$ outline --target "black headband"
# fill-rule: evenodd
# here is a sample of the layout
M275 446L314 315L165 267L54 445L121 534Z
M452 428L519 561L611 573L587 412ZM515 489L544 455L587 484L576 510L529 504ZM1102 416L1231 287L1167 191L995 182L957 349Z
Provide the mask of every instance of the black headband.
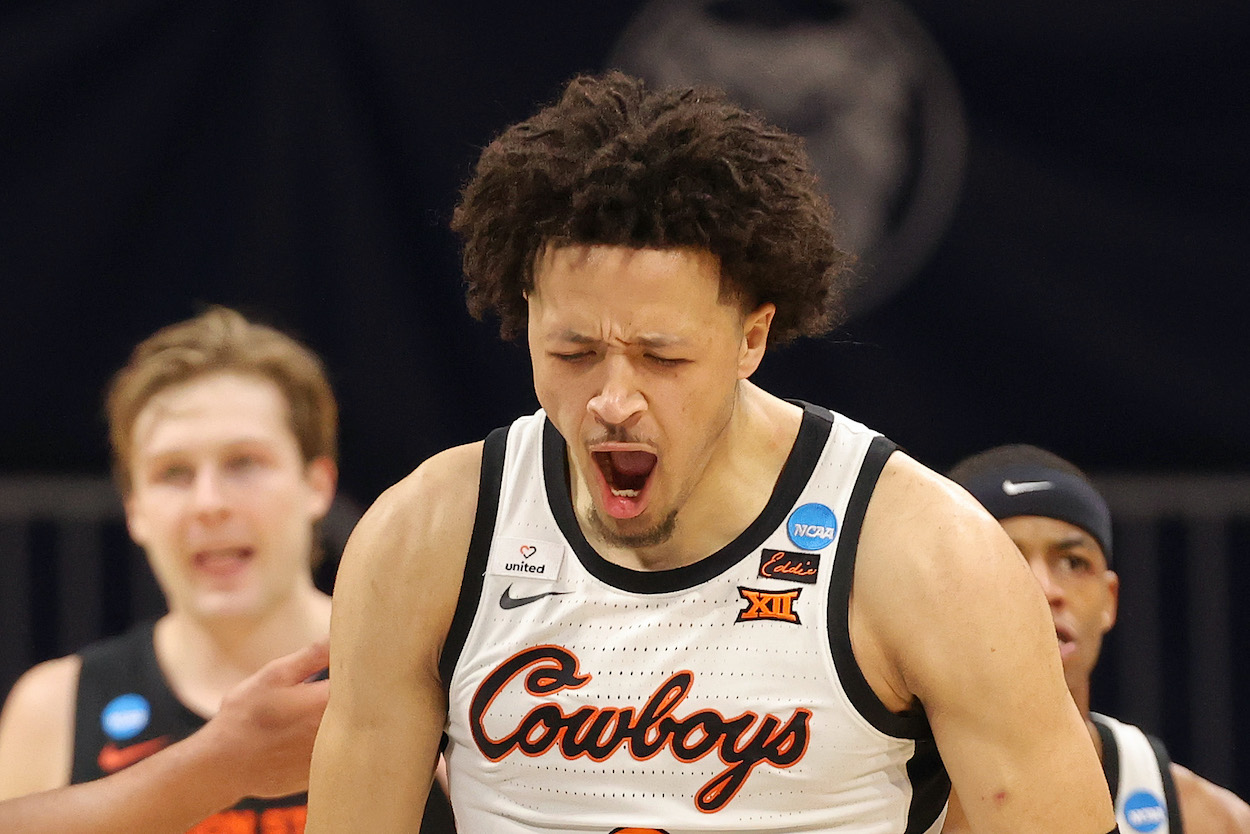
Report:
M1112 527L1109 509L1104 499L1085 479L1070 473L1036 464L1016 463L986 472L980 472L961 484L997 519L1031 515L1057 519L1075 525L1090 534L1099 543L1109 566L1111 561Z

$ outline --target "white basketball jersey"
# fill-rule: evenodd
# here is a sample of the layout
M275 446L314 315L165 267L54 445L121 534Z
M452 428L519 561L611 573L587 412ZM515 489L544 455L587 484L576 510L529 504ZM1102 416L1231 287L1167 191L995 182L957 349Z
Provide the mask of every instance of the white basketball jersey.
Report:
M1090 713L1103 744L1103 765L1113 797L1118 824L1122 834L1182 834L1181 824L1175 787L1170 770L1170 759L1161 741L1145 733L1139 728L1098 713Z
M848 634L848 603L859 532L869 497L893 444L861 425L806 404L800 432L765 509L733 543L689 566L662 572L633 571L606 561L590 547L579 528L569 496L566 446L541 411L514 424L487 439L480 500L462 593L442 659L449 704L446 757L457 829L466 832L668 832L838 832L842 834L921 834L940 831L950 787L923 713L896 715L881 705L854 661Z

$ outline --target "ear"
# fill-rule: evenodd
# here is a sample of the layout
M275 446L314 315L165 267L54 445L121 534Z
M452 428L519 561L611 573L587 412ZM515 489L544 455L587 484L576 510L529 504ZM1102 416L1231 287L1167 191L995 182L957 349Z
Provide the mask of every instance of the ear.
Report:
M1105 580L1109 601L1104 613L1103 634L1109 631L1115 623L1118 615L1118 600L1120 584L1118 574L1108 569L1105 573Z
M769 330L776 311L775 305L768 301L746 315L743 322L743 337L738 366L738 379L747 379L755 372L762 360L766 350Z
M123 505L128 532L132 540L141 547L146 546L148 530L145 516L135 498L133 491L123 497Z
M305 480L309 488L309 511L314 520L320 520L327 514L333 501L336 489L338 472L335 462L330 457L322 456L311 460L305 467Z

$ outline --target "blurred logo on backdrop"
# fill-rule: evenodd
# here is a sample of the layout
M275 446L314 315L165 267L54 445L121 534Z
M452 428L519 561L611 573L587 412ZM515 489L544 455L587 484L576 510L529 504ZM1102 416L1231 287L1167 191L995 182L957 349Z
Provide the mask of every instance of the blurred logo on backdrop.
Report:
M813 164L836 212L840 243L858 256L856 271L864 278L851 300L851 313L863 313L895 295L921 268L944 233L956 203L964 169L965 122L957 83L940 51L915 15L895 0L654 0L643 5L619 38L609 64L660 86L708 84L722 88L737 102L806 139Z

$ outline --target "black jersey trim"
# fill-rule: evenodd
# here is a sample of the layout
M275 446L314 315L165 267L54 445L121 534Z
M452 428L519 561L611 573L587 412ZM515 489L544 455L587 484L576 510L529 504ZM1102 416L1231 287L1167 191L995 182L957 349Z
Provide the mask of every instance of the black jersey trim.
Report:
M1113 731L1110 726L1100 719L1099 715L1091 713L1091 717L1100 738L1102 751L1102 764L1104 775L1107 781L1113 805L1118 806L1118 797L1120 786L1119 748Z
M132 743L145 741L167 733L152 728L169 728L171 721L178 723L180 737L193 731L204 723L204 719L194 714L177 700L159 669L154 648L154 621L143 621L124 633L89 644L78 652L81 662L76 688L74 744L70 783L74 784L94 780L106 775L97 762L98 749L108 740L101 727L101 711L112 698L125 693L138 693L146 700L151 711L146 728L128 741Z
M882 703L865 678L854 655L849 635L849 607L860 534L870 499L884 466L897 447L892 441L878 435L871 443L866 453L850 497L840 538L835 555L828 607L828 625L831 650L836 670L853 705L862 716L880 731L896 738L920 739L933 737L927 719L919 705L903 714L894 713Z
M935 741L931 739L917 739L915 745L915 750L906 767L909 781L912 787L912 794L904 834L922 834L929 831L947 805L951 790L951 783Z
M667 593L686 590L710 580L762 546L767 537L781 524L813 473L833 426L832 414L826 410L800 402L804 411L797 436L766 505L754 521L734 540L716 552L689 565L664 571L638 571L615 564L603 558L587 541L578 523L571 500L567 448L563 438L548 419L543 431L543 472L548 503L557 525L585 569L598 580L626 592L648 594Z
M1171 759L1161 739L1142 731L1155 756L1163 788L1165 805L1167 806L1169 834L1184 834L1177 791L1171 770ZM1120 772L1119 747L1112 728L1098 713L1091 713L1090 717L1094 724L1102 743L1102 765L1110 790L1113 806L1119 807Z
M473 528L457 603L440 658L439 669L444 691L448 692L453 673L463 649L480 600L498 511L509 427L501 427L492 431L486 438L483 447L478 497Z
M1162 741L1153 735L1146 734L1147 739L1156 757L1163 786L1165 802L1167 806L1168 814L1169 834L1183 834L1183 830L1177 791L1170 767L1170 757Z

